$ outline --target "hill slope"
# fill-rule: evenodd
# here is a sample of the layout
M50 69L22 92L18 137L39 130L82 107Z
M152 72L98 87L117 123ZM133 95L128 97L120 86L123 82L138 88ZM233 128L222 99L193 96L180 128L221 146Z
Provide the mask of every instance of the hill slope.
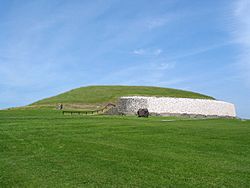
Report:
M79 88L60 94L56 96L44 99L36 102L30 105L54 105L59 103L70 104L74 104L97 105L101 105L108 102L112 102L115 103L117 99L122 96L137 96L135 95L144 96L157 96L187 98L212 99L212 97L193 92L174 89L157 87L133 86L89 86L87 87L83 87Z

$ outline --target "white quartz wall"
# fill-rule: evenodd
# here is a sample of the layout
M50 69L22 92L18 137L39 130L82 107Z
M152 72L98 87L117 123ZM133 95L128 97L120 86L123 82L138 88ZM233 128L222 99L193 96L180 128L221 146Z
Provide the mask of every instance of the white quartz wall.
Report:
M149 108L148 103L148 99L143 97L144 98L135 97L127 98L123 97L118 101L117 108L118 106L118 111L122 113L129 114L134 114L139 110L137 109L144 108Z
M226 102L214 100L200 99L179 98L157 97L150 97L135 96L131 97L120 97L118 104L118 111L124 113L128 114L132 114L136 113L139 108L148 108L150 113L165 114L192 114L196 115L215 116L226 116L235 117L236 115L235 108L233 104Z

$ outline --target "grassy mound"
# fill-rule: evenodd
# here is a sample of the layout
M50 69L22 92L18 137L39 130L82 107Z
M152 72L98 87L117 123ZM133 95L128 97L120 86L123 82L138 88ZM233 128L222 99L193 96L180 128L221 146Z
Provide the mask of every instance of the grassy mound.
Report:
M34 103L31 105L53 105L58 103L71 104L75 104L96 105L103 104L109 102L115 103L118 98L122 96L161 96L166 97L189 98L209 99L213 99L212 97L193 92L175 89L156 87L134 86L90 86L84 87L79 88L60 94L56 96L44 99Z

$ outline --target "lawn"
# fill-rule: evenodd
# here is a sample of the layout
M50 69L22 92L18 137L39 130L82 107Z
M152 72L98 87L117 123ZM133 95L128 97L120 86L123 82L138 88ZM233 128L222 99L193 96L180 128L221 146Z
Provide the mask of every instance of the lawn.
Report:
M64 116L58 111L41 109L39 110L12 110L0 111L0 187L249 187L250 183L250 121L221 119L199 120L158 117L151 117L146 119L129 116Z

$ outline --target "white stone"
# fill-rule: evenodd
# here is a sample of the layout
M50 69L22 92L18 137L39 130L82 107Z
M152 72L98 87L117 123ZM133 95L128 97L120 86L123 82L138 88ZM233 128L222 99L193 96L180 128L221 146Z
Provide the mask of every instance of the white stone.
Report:
M215 116L225 116L236 117L236 114L234 104L228 103L228 102L206 99L199 99L181 98L159 97L154 97L132 96L126 97L121 97L118 102L118 111L127 114L135 114L139 108L147 108L150 113L165 114L192 114L196 115Z

